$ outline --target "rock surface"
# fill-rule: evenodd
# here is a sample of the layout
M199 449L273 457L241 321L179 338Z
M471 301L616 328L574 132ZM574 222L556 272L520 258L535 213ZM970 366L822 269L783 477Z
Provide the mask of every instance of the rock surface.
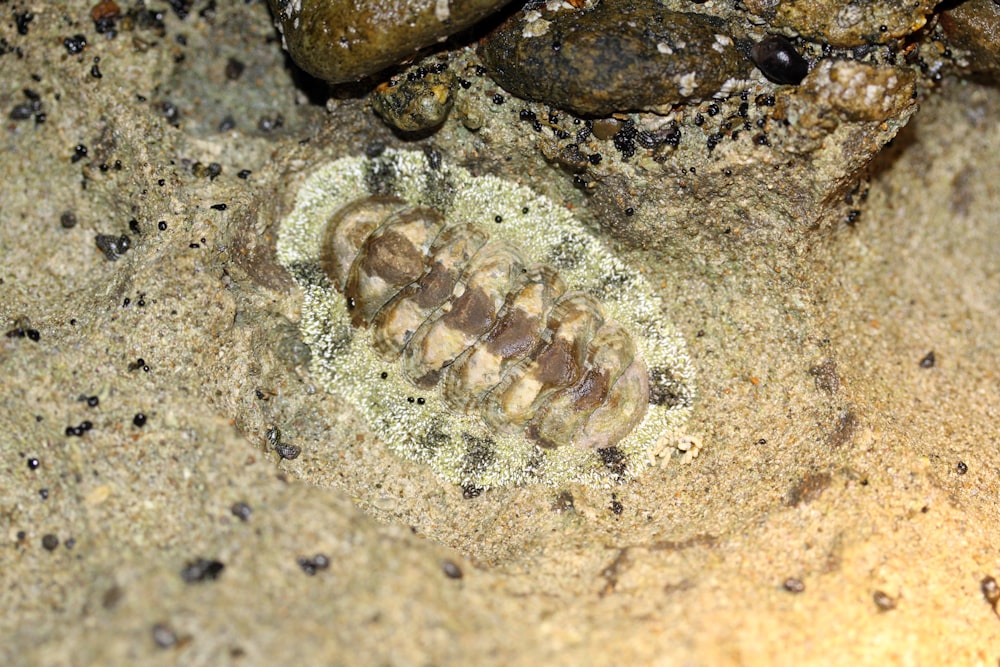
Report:
M315 0L268 0L287 49L298 66L313 76L333 84L359 80L412 57L420 51L470 27L504 5L510 0Z
M951 46L963 53L963 64L968 71L989 77L995 80L1000 76L1000 7L991 0L972 0L961 4L941 14L941 24Z
M875 43L886 44L917 31L925 25L928 17L938 3L931 0L919 0L915 2L904 0L882 0L846 3L839 0L817 0L810 2L776 2L772 0L747 0L748 12L759 17L775 28L782 28L809 39L839 47L852 47Z
M0 32L2 143L0 227L0 509L0 663L7 665L136 664L559 664L996 664L1000 627L983 583L1000 575L996 419L1000 321L996 174L1000 169L1000 91L954 76L942 33L914 34L915 48L824 52L798 40L813 69L801 86L777 86L752 73L747 89L663 114L623 114L601 125L515 97L482 74L472 48L448 54L459 84L452 114L431 137L404 143L357 97L334 97L295 84L263 3L172 1L170 9L75 2L8 4ZM669 446L654 469L633 483L606 489L521 487L466 499L423 467L393 457L339 395L318 390L297 329L302 296L274 259L274 242L298 185L317 164L389 146L439 153L471 170L526 184L571 208L663 292L669 317L687 338L699 380L688 442L700 441L700 455L688 464ZM128 250L110 262L96 236L130 239Z
M707 99L719 91L727 80L742 78L751 67L717 19L698 14L665 11L656 0L605 0L589 11L560 8L554 11L527 9L515 15L489 36L482 46L482 57L492 77L507 90L519 96L585 115L605 115L611 112L662 108L688 101Z

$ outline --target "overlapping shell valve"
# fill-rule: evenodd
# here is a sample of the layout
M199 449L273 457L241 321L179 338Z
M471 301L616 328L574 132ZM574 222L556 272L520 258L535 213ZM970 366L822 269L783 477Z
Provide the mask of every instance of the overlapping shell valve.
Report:
M312 373L331 391L345 396L358 408L366 424L392 452L429 465L446 480L474 489L537 481L553 484L569 481L603 484L633 478L688 415L693 397L693 374L680 337L664 317L664 305L643 274L614 257L566 208L518 184L490 176L478 176L420 152L388 150L377 158L343 158L316 169L299 191L295 208L282 225L277 254L304 290L301 332L313 351Z
M401 199L375 196L354 200L336 212L329 222L323 244L323 268L337 289L345 294L354 326L371 327L372 347L387 360L399 360L404 377L421 389L438 388L449 408L479 415L495 431L524 436L543 447L573 446L605 449L616 444L644 417L650 397L647 370L627 330L606 316L600 303L587 292L568 290L556 271L548 265L528 262L517 247L503 240L491 240L484 228L468 223L448 225L443 215L430 208L409 205Z

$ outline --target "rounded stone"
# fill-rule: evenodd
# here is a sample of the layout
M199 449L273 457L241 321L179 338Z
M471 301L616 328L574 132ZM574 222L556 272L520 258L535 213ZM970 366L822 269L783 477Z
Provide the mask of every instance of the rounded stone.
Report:
M606 0L591 10L521 11L503 24L482 44L481 55L491 76L506 90L519 96L585 115L607 115L616 111L664 110L675 104L708 98L719 91L727 80L745 77L751 69L720 20L699 14L665 11L656 0Z
M313 76L334 84L359 80L405 60L421 50L471 26L505 4L507 0L268 0L286 48L297 65Z
M449 70L441 65L428 67L423 66L411 68L405 73L393 77L375 88L370 99L373 110L389 125L403 132L417 132L434 129L444 122L453 105L454 99L452 92L455 82L455 75Z
M1000 6L988 0L973 0L963 3L941 14L940 23L950 45L961 51L968 52L969 56L963 60L964 67L972 72L985 75L995 81L1000 80L1000 31L996 30L1000 23Z
M845 2L841 0L811 0L807 2L775 2L771 0L747 0L746 6L749 13L758 16L766 22L770 30L794 33L804 38L838 47L852 47L873 44L887 44L921 29L938 4L937 0L870 0L863 2Z

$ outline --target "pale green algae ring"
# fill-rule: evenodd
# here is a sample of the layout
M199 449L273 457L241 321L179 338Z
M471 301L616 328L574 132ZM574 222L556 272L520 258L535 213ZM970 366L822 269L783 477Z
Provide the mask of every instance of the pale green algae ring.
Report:
M694 373L682 339L665 317L663 302L640 272L625 265L564 207L526 187L492 176L477 176L423 152L387 150L377 157L346 157L320 166L307 178L298 193L294 209L282 223L277 244L277 257L303 290L301 332L312 351L311 374L322 387L348 399L370 429L386 447L403 458L429 465L439 476L473 494L487 488L540 482L552 486L574 481L600 487L633 479L652 461L652 454L680 435L694 398ZM483 228L491 238L515 246L528 262L555 268L567 291L589 295L598 301L605 321L617 322L628 331L646 376L648 403L640 422L611 447L542 446L515 429L490 428L481 414L450 409L440 388L421 389L404 378L399 360L385 359L373 350L373 328L352 327L347 299L335 288L321 264L321 249L328 224L346 205L373 195L392 195L411 205L431 207L443 215L449 227L467 223ZM345 442L332 442L330 446L350 446Z

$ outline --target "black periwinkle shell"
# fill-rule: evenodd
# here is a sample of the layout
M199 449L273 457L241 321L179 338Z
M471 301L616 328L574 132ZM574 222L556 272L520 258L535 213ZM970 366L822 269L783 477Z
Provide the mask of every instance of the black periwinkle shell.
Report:
M770 36L752 46L751 56L754 63L767 78L774 83L790 85L797 85L805 78L809 69L807 61L798 53L787 38L780 36Z

